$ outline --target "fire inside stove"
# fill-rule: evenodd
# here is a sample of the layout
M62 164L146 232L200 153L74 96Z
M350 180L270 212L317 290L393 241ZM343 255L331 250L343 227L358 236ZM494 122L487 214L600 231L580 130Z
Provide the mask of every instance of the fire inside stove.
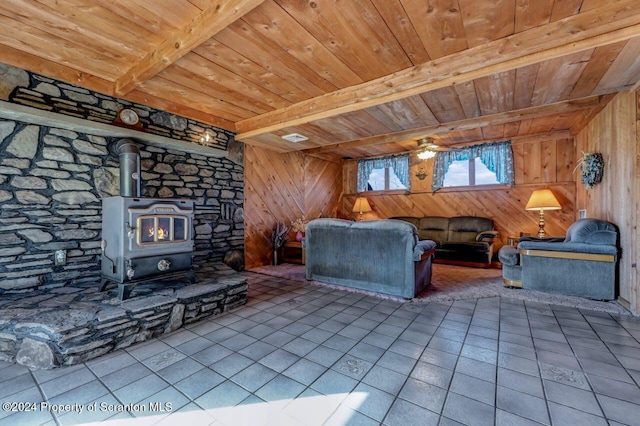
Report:
M185 216L162 216L154 215L152 216L140 216L138 219L138 244L143 245L150 244L185 241L187 238L187 222Z

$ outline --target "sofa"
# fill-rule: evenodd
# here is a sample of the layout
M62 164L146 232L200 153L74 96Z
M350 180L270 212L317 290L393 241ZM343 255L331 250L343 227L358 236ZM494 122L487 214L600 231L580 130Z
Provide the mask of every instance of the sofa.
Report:
M506 286L519 287L527 289L600 300L613 300L616 296L616 290L618 259L618 230L613 224L599 219L589 218L576 221L568 229L565 239L549 238L529 238L521 239L517 247L503 246L497 254L503 265L503 278Z
M323 218L310 221L307 225L303 244L306 252L306 279L401 297L407 299L413 298L431 283L432 259L436 244L432 241L419 241L417 228L409 223L396 220L377 220L356 222L342 219Z
M393 217L392 219L405 221L411 223L417 227L420 240L431 240L436 242L435 262L486 268L491 266L493 255L494 240L498 236L498 232L494 230L493 220L489 218L470 216L461 216L448 218L439 216L411 217L402 217Z

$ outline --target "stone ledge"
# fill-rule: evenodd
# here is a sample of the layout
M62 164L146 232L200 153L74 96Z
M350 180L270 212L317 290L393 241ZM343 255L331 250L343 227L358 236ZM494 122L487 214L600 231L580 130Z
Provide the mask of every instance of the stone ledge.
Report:
M35 369L45 369L80 363L132 344L173 331L183 326L246 304L248 286L245 278L225 270L219 278L210 271L200 274L209 277L198 280L199 284L159 283L139 284L136 288L141 294L134 293L130 299L121 302L110 291L99 293L97 284L85 284L65 287L64 298L60 295L60 289L43 290L19 295L12 295L11 299L0 304L0 360L15 362ZM57 306L51 306L50 300L57 297L63 298Z

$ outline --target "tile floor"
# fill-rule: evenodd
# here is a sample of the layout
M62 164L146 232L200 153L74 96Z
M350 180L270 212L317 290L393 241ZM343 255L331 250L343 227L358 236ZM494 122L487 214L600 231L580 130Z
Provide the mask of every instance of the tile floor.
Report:
M94 423L136 425L159 424L217 425L260 424L287 425L412 425L608 425L640 425L640 319L495 297L442 304L402 303L245 272L250 284L249 304L237 310L77 366L35 371L16 365L0 362L0 424L19 425Z

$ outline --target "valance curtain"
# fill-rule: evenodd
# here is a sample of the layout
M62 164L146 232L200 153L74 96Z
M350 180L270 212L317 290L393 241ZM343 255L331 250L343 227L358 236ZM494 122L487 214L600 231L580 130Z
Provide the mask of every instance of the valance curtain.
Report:
M409 154L404 154L402 155L392 156L359 160L358 167L357 192L361 192L366 191L368 182L371 172L375 169L392 168L394 172L402 184L408 188L410 183L409 174Z
M452 151L442 151L437 153L434 162L432 186L432 191L434 192L443 187L445 175L450 165L455 161L474 159L478 156L482 162L488 169L496 174L497 181L513 188L514 184L513 151L511 145L511 141L503 141L486 144L473 145L460 150Z

